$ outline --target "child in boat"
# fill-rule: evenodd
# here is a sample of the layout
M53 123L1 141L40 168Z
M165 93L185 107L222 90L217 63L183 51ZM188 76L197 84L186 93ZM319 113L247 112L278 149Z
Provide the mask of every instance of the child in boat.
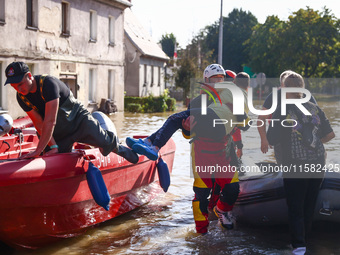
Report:
M233 95L229 89L220 89L218 92L223 105L212 103L208 106L206 115L202 115L202 111L201 108L194 108L171 115L159 130L154 133L150 136L144 139L136 139L129 137L125 140L128 146L138 153L146 156L152 160L157 160L159 151L171 137L175 131L181 128L186 135L189 131L184 128L185 122L189 117L194 117L194 121L192 121L189 134L192 136L196 136L203 137L215 140L220 140L227 135L232 133L235 128L231 123L240 122L247 119L248 110L247 99L247 89L249 85L249 75L243 72L239 72L234 79L234 84L241 88L245 105L245 114L239 118L233 114L232 106L233 102ZM240 124L236 126L242 129L248 129L247 121L244 121L245 125ZM214 124L216 120L227 120L228 122L224 124ZM210 78L224 78L224 76L220 77L216 76ZM220 84L226 83L230 85L230 82L220 82Z

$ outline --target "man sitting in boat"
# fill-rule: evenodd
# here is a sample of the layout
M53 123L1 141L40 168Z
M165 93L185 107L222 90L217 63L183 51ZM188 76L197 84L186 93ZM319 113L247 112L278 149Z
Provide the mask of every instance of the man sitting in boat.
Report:
M288 207L288 212L292 244L294 249L292 254L305 254L306 250L306 243L305 236L311 229L313 216L318 194L325 172L325 150L323 144L333 139L335 135L325 114L316 104L309 102L302 104L312 115L304 115L296 105L292 104L287 104L287 114L282 117L280 105L273 115L273 119L278 119L281 121L286 121L286 126L281 125L281 122L276 122L268 128L267 139L271 145L281 144L282 148L282 165L288 167L284 169L291 169L291 172L287 171L283 171L285 193ZM292 72L283 80L285 87L299 87L304 88L305 84L301 75ZM287 98L301 98L301 93L287 93ZM323 171L315 171L318 169Z
M193 204L194 217L196 225L196 232L206 234L209 223L208 218L208 199L215 180L222 190L214 210L215 213L219 218L222 227L229 229L233 228L233 224L230 213L239 194L238 175L236 169L230 167L231 158L230 153L233 146L231 134L235 128L230 125L217 125L213 128L213 121L217 119L226 119L233 120L234 123L241 121L232 113L232 95L229 89L224 89L219 92L223 105L210 104L205 115L201 115L201 108L190 108L189 110L174 114L170 116L161 128L156 132L144 140L138 140L131 138L127 138L127 145L138 153L145 155L152 160L158 159L158 151L168 140L177 129L183 128L186 121L190 121L189 117L194 117L195 121L191 126L191 135L195 134L196 139L194 139L192 156L195 181L194 186L195 197ZM242 72L237 75L235 79L235 84L241 88L246 103L247 92L246 91L249 85L249 75ZM218 165L228 168L227 171L211 173L204 170L208 167ZM210 76L205 78L211 79L215 82L220 82L224 80L225 72L223 68L219 65L220 72L219 77ZM249 106L245 105L246 114ZM196 171L198 166L203 171ZM241 126L238 128L246 128Z
M74 142L80 142L95 146L100 148L101 153L105 156L112 152L116 153L132 163L137 163L139 158L137 154L128 148L119 144L117 135L109 131L102 129L99 123L95 120L87 109L79 102L74 97L68 86L57 78L47 75L32 75L27 65L23 62L14 62L7 66L5 73L7 78L5 84L10 84L17 92L17 100L21 108L25 111L32 121L40 136L39 142L35 151L22 155L21 158L27 158L38 157L48 145L50 150L45 155L56 153L70 152Z

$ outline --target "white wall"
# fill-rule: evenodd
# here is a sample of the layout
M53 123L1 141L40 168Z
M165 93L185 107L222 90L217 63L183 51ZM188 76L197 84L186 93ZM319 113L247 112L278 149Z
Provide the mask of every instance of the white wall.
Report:
M92 68L96 69L97 79L96 101L99 105L101 98L108 98L108 69L115 70L115 99L118 110L123 111L124 95L124 63L125 57L123 40L124 36L124 27L123 6L117 2L118 8L92 0L85 1L79 0L69 0L70 6L70 37L61 36L61 1L47 0L38 0L38 31L26 29L26 1L20 0L6 1L5 18L6 24L0 26L0 60L3 74L7 65L14 61L22 61L34 64L34 74L46 73L58 77L65 74L76 75L79 86L78 98L84 105L88 107L88 87L89 79L88 70ZM2 87L3 95L0 105L7 110L15 117L23 113L17 104L12 103L15 98L15 93L9 86ZM97 14L97 42L89 42L90 10L95 10ZM109 46L109 16L115 16L115 46ZM73 64L72 70L63 69L67 63ZM5 80L4 74L1 76L1 85ZM113 4L117 1L106 1Z
M163 92L165 87L164 82L164 72L165 62L157 60L144 57L140 57L140 72L139 87L140 91L139 96L143 97L151 94L155 96L160 96ZM146 84L145 81L145 77L144 70L145 64L147 67L147 72L146 77L147 75ZM160 75L160 81L159 79L158 70L159 66L161 70ZM153 76L153 80L152 77L152 68L154 69Z

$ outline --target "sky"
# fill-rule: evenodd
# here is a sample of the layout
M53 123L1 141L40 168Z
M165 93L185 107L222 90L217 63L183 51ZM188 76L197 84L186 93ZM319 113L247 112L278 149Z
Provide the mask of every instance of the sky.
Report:
M221 8L221 0L131 0L132 6L131 10L140 22L157 43L165 33L173 33L182 49L190 43L192 38L204 27L212 24L219 19ZM249 11L257 18L259 23L264 23L267 16L276 15L282 20L287 20L290 15L301 8L306 9L306 5L315 10L322 11L325 5L340 20L340 1L338 0L265 0L223 0L223 16L227 16L235 8L241 9L245 11Z

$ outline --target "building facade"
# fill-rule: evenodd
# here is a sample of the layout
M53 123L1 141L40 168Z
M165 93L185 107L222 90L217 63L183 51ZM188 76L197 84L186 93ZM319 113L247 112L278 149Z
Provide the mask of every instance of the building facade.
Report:
M127 96L145 97L150 95L157 96L161 95L164 91L165 87L164 76L165 78L165 67L169 57L164 53L159 45L155 42L154 42L149 34L142 26L128 7L125 11L125 23L124 27L125 31L126 60L125 77L125 88Z
M59 78L68 84L73 93L90 111L98 109L101 99L110 99L116 104L118 111L124 111L124 65L125 61L124 36L124 10L132 4L128 1L122 0L5 0L0 0L0 110L7 110L14 118L25 115L16 102L15 90L9 86L3 86L6 78L4 72L7 65L14 61L22 61L28 64L33 74L49 74Z

